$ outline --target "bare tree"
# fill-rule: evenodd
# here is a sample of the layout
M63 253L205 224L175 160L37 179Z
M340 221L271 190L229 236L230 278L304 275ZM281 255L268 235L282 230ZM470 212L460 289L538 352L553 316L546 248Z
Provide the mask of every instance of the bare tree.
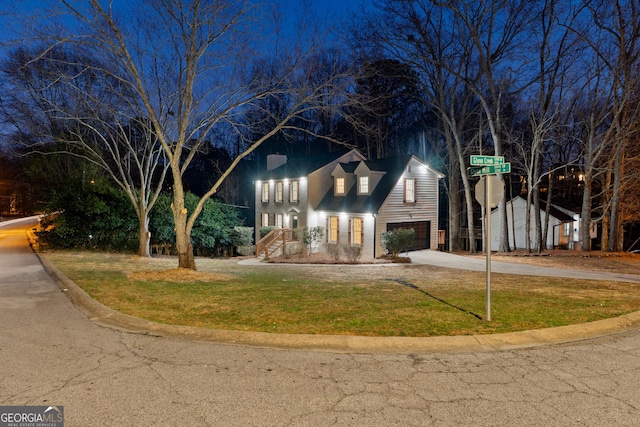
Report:
M460 36L454 29L443 31L446 26L447 14L442 10L426 3L417 5L418 9L406 10L409 26L405 21L397 28L406 28L410 32L407 36L409 49L406 53L408 58L414 58L411 62L422 74L422 92L426 97L425 101L438 115L441 125L441 131L446 143L449 161L448 176L449 210L449 246L451 250L461 250L461 213L459 195L459 183L462 182L466 215L466 220L470 252L475 253L477 249L475 243L475 227L472 183L466 171L466 166L474 141L478 141L480 129L474 126L479 106L464 82L478 71L470 59L455 41Z
M616 0L612 2L589 2L587 6L595 26L603 36L601 44L592 44L594 51L607 67L607 72L612 76L611 87L612 97L611 126L607 136L612 147L610 168L608 169L612 175L612 182L609 208L606 213L608 227L606 238L603 237L603 250L622 250L622 240L619 235L621 228L620 213L622 206L622 192L626 178L625 159L632 134L637 131L635 123L638 116L638 104L633 102L638 86L636 74L640 57L640 5L633 1Z
M625 161L629 141L633 140L636 129L635 122L638 116L637 103L633 102L637 88L636 71L640 57L640 9L635 1L584 1L582 6L586 16L582 26L577 26L573 29L583 40L588 49L590 77L585 78L588 82L587 92L591 95L589 102L591 110L587 127L589 131L584 143L585 188L581 218L581 238L584 250L590 250L589 230L591 225L592 187L597 178L601 178L602 196L600 203L602 207L601 216L603 232L602 250L620 250L622 242L618 237L621 229L620 216L623 190L626 178Z
M272 11L241 0L160 0L131 7L127 16L118 13L114 5L95 0L89 0L85 8L72 1L61 0L69 14L77 19L80 28L70 40L94 50L116 67L118 80L132 94L162 147L172 177L173 211L179 267L195 269L195 261L190 237L192 228L207 199L211 197L239 162L266 140L292 125L292 120L321 103L328 91L336 90L343 83L344 73L332 69L319 85L303 67L304 59L318 51L318 38L323 32L311 26L296 32L295 42L287 43L275 32L265 26ZM185 205L185 191L182 178L197 151L218 126L230 126L242 139L251 134L252 139L243 139L241 151L219 178L203 196L193 211L189 212ZM287 99L288 109L280 116L264 110L271 124L260 132L251 132L255 123L244 121L245 112L271 97ZM269 55L277 58L280 66L277 74L261 72L259 63L253 60L261 55L268 45L273 47Z
M420 100L418 79L414 69L407 64L396 59L377 59L365 53L357 60L361 65L359 74L356 79L356 85L351 96L353 108L346 116L353 127L358 129L358 133L362 141L360 145L368 158L383 158L404 152L406 136L409 130L425 120L424 107Z
M504 100L511 91L517 91L524 83L513 78L523 65L522 59L516 55L521 47L536 13L529 1L515 0L496 0L484 2L464 0L435 1L420 0L405 2L387 0L380 3L385 15L382 20L369 25L371 33L366 35L369 40L378 41L378 48L385 56L398 59L410 64L422 74L421 80L426 92L430 94L428 102L438 113L446 137L450 136L455 144L449 144L450 158L455 163L449 180L462 179L464 188L471 234L473 225L471 187L466 174L464 147L468 147L471 141L482 141L482 137L463 140L462 130L470 128L466 116L477 104L483 112L493 146L493 154L499 156L503 154L503 140L506 127L503 116ZM506 225L505 200L499 205L502 220L500 250L505 252L509 249ZM467 95L473 94L473 102ZM482 130L478 125L476 134Z
M528 84L529 77L525 71L526 61L519 57L518 53L529 34L531 24L538 11L538 5L525 0L495 0L484 2L477 2L465 0L452 0L439 3L449 11L453 26L459 29L461 35L460 42L464 46L465 52L478 65L478 73L471 76L464 76L466 85L477 97L486 118L493 146L494 155L503 156L503 140L507 124L504 121L504 99L508 97L509 91L516 92ZM500 222L500 237L498 251L503 252L510 251L506 215L506 200L504 197L498 207Z
M586 251L591 250L589 230L593 220L593 199L597 200L599 195L594 193L594 184L599 181L606 172L605 159L609 150L606 141L606 128L608 127L610 107L610 93L603 73L601 61L596 61L589 65L585 65L585 69L590 70L589 75L581 92L574 113L575 120L579 121L583 130L580 138L582 151L581 158L581 163L584 170L585 182L582 198L582 203L580 219L581 224L580 229L582 245L581 250ZM602 220L602 214L598 220Z
M27 146L29 152L59 153L81 157L101 168L127 195L137 215L139 226L138 255L149 256L149 214L158 196L167 168L161 148L145 119L137 116L137 108L130 108L130 94L108 70L109 65L79 51L66 50L59 47L46 47L32 50L16 49L5 62L1 70L5 77L4 91L0 101L1 110L6 122L10 123L19 143ZM49 149L52 146L62 147L62 151Z
M579 14L559 0L545 0L541 2L540 14L536 18L537 25L532 26L530 33L533 42L528 45L532 57L537 59L532 67L533 83L523 92L518 104L526 116L527 128L518 133L511 143L520 155L519 163L523 170L526 183L526 212L535 212L535 235L531 237L531 215L525 215L525 244L528 251L532 251L532 242L537 253L545 250L548 226L549 211L552 201L552 191L548 188L545 208L547 213L544 226L539 214L541 206L539 186L545 178L552 185L550 177L560 165L553 160L557 140L561 135L562 118L567 102L565 98L575 86L577 78L571 71L583 47L572 29ZM550 147L554 152L549 152Z

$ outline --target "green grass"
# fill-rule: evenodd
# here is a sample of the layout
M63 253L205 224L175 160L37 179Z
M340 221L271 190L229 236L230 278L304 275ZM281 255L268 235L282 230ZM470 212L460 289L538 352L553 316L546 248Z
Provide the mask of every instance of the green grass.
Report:
M640 286L635 284L492 274L492 322L485 321L485 284L484 273L412 265L376 266L239 266L235 260L197 259L198 273L205 276L186 280L187 272L176 270L177 262L174 258L142 259L125 255L60 251L45 254L51 262L96 300L120 312L162 323L231 330L316 334L344 334L374 336L422 336L478 334L524 330L586 322L616 316L640 309ZM128 276L134 272L150 275L149 279L141 280Z

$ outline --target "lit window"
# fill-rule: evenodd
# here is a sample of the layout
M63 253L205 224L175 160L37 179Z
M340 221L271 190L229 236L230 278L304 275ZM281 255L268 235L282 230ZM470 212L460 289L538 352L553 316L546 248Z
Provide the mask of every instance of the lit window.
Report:
M572 229L572 224L569 222L567 222L563 224L564 237L565 236L570 236Z
M345 192L345 178L336 178L336 191L335 189L336 194L344 194Z
M404 201L408 203L412 203L415 202L415 179L405 179L404 194Z
M293 202L298 202L299 200L299 182L297 181L292 181L290 185L290 201Z
M269 200L269 184L268 182L264 182L263 184L262 182L262 202L268 202Z
M267 213L263 213L262 216L262 226L264 227L268 227L269 225L269 214Z
M279 214L281 213L275 215L275 227L279 228L283 228L283 214Z
M284 187L284 183L281 181L280 181L276 183L276 197L275 201L278 202L282 202L283 200Z
M369 181L367 176L363 176L365 177L360 177L358 178L359 184L359 194L368 194L369 190Z
M363 245L363 222L362 218L352 218L352 226L351 243L355 245Z
M328 241L331 243L337 243L339 238L339 218L335 216L332 216L328 218L328 227L329 231L328 236Z

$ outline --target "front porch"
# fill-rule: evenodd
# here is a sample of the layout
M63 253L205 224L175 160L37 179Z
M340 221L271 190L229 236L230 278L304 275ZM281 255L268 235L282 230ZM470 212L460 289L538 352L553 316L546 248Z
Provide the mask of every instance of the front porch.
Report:
M295 244L299 243L295 236L295 232L293 229L275 228L256 243L256 257L259 258L261 257L267 260L275 254L287 254L287 245Z

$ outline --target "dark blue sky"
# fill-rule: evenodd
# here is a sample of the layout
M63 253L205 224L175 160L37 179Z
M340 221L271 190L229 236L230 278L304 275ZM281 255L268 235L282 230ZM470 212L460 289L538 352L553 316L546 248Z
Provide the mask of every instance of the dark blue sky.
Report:
M12 24L16 24L15 15L23 15L31 13L49 5L55 4L58 0L0 0L0 39L6 38L6 32L11 31ZM313 9L320 17L325 16L330 20L337 20L352 12L359 10L363 4L370 6L374 0L310 0L310 4ZM265 2L273 1L282 5L285 9L293 10L299 8L301 3L300 0L265 0ZM122 2L126 4L129 0L116 0Z
M360 8L362 0L312 0L313 8L319 13L323 14L327 13L330 17L332 13L341 14L347 11L352 11ZM298 0L280 0L283 4L290 3L298 4ZM369 0L365 3L372 3L373 0Z

